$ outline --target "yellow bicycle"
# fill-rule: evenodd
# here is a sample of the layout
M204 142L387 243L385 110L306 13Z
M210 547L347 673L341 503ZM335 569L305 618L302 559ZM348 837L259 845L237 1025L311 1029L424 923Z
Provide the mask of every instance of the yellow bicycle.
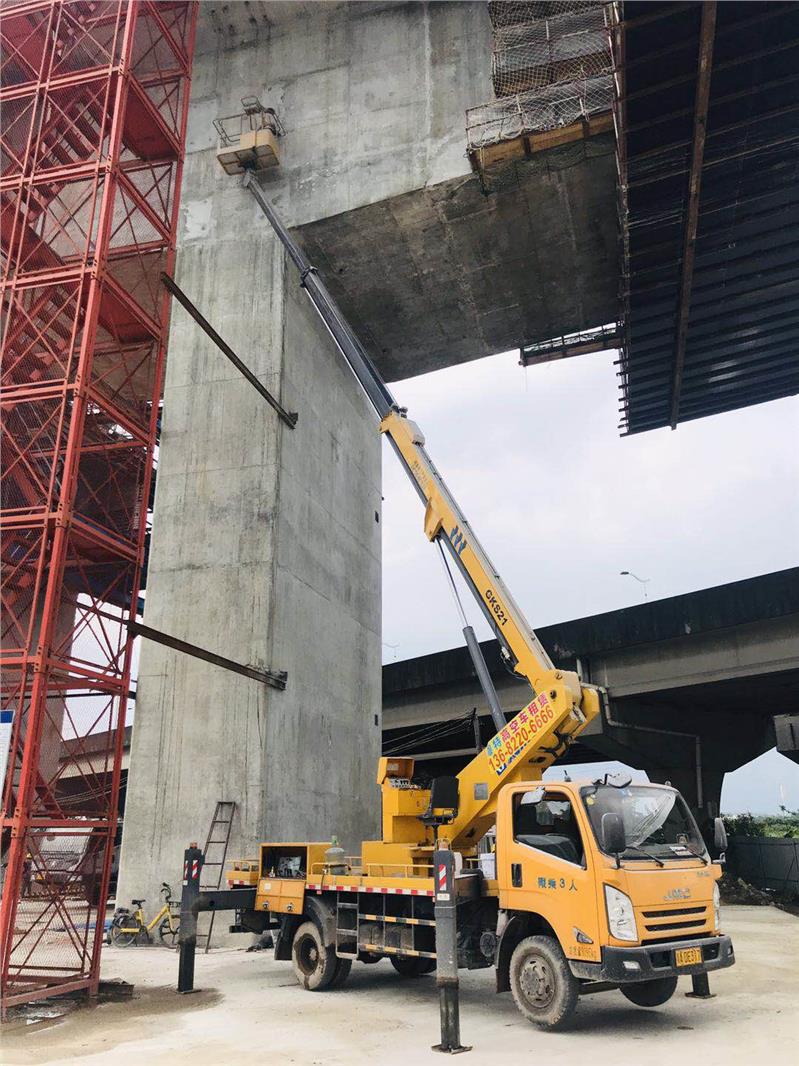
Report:
M159 892L164 898L164 904L156 915L150 922L146 922L142 906L144 899L132 899L133 912L127 908L119 908L114 915L109 932L109 942L120 947L126 947L144 940L149 943L153 942L151 932L157 925L159 938L164 945L173 949L178 948L179 919L174 915L170 904L172 891L170 885L164 881Z

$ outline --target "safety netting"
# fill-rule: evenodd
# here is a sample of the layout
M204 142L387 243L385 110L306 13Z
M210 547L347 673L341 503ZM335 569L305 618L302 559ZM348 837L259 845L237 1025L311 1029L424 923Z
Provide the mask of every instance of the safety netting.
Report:
M615 5L611 3L564 0L525 3L514 0L498 0L488 4L492 30L492 81L496 100L467 110L467 139L469 149L473 151L530 133L554 130L611 110L613 98L613 70L610 40Z

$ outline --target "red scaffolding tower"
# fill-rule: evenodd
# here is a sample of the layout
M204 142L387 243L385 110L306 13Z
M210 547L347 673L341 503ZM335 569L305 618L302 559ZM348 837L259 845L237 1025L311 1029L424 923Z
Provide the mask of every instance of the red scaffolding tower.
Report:
M5 1006L79 988L95 992L115 834L131 655L126 623L135 612L143 556L169 309L159 272L172 271L197 4L169 0L3 0L1 90L3 125L0 185L3 325L2 410L4 431L2 485L2 721L12 723L1 818L4 879L0 918L0 990Z

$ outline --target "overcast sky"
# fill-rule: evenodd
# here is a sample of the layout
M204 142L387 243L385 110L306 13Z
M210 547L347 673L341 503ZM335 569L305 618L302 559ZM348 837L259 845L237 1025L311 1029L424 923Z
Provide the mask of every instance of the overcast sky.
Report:
M643 587L618 572L629 569L645 579L652 600L799 565L799 398L791 398L636 436L620 438L615 353L594 354L523 370L514 351L394 384L392 391L425 433L428 451L531 624L536 627L641 603ZM386 663L463 644L461 631L437 552L423 536L421 505L391 451L384 444L383 577L383 658ZM723 802L727 809L775 809L782 798L799 809L799 768L774 752L752 768L729 775ZM481 640L491 635L476 606L463 598Z

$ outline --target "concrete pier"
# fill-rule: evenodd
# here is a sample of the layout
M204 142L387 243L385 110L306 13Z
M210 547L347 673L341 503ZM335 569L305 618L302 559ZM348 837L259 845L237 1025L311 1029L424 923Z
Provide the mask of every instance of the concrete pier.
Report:
M205 836L216 799L235 800L239 807L232 843L235 855L265 834L326 837L334 832L351 844L372 826L375 815L374 770L380 739L380 509L379 444L375 418L318 323L272 239L260 232L256 238L184 246L178 282L204 307L226 309L213 317L220 331L300 420L295 430L288 429L177 308L174 315L145 616L147 624L238 661L289 672L283 692L149 642L141 650L119 897L153 893L162 879L178 878L182 843Z

